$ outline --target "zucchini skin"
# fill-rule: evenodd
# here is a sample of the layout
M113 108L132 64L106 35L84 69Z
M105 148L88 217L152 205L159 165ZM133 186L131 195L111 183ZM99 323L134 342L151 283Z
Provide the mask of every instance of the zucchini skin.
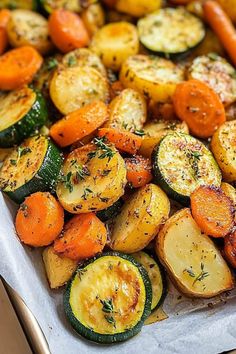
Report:
M121 209L122 205L123 207L124 202L122 198L119 198L114 204L107 208L97 212L96 214L99 219L104 222L105 222L115 217L120 213Z
M151 313L152 291L151 284L147 273L143 266L139 263L131 256L123 253L110 251L110 252L102 253L89 260L82 265L78 267L73 276L67 285L64 295L64 299L63 301L65 313L69 321L76 332L91 341L103 344L108 344L125 341L139 333L146 319ZM70 292L72 283L74 278L77 274L80 269L86 267L97 259L105 256L116 256L124 259L129 261L138 268L143 280L145 288L146 294L146 300L144 310L140 321L133 328L129 329L124 332L115 334L101 334L97 333L86 327L79 322L74 315L70 305Z
M40 168L34 177L25 184L20 187L14 191L9 192L5 192L9 197L11 199L18 204L22 203L27 196L33 193L40 191L47 191L54 192L56 183L59 176L63 160L60 152L56 146L48 139L48 147L42 164Z
M162 305L167 295L168 290L168 286L166 273L165 269L155 254L146 250L144 250L149 256L153 258L153 259L157 264L160 270L162 281L163 287L162 296L161 296L159 301L156 306L152 309L152 313L153 312L159 307Z
M46 122L48 118L48 112L46 102L41 93L35 90L36 94L36 99L33 105L27 114L19 120L19 121L0 132L0 148L9 148L15 145L19 145L23 140L31 135L38 129L42 127Z
M154 183L155 183L161 187L166 193L169 197L177 201L181 204L185 206L189 206L190 200L191 199L187 196L182 195L178 193L169 186L163 177L158 165L157 158L159 151L160 146L163 139L160 142L153 150L151 157L153 176Z

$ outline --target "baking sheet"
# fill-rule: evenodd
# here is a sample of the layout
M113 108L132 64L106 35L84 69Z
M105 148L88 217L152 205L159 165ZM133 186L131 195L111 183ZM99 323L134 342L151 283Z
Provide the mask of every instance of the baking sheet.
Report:
M75 333L65 319L62 304L62 290L51 291L48 286L42 262L40 249L32 249L28 247L23 247L16 236L13 223L15 210L13 205L0 194L0 272L9 283L22 297L37 319L47 339L52 354L104 354L108 353L137 354L160 354L171 354L175 353L184 354L214 354L236 348L236 292L230 292L211 300L190 300L180 295L174 287L170 285L170 290L164 305L164 311L170 316L167 320L143 327L142 332L132 339L124 343L110 346L97 345L84 340Z

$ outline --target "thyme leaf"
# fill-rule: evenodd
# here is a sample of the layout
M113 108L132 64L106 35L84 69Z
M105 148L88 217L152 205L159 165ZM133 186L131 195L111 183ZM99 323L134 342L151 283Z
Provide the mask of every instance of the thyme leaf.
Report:
M113 305L111 297L110 299L104 300L100 300L101 304L103 305L102 310L103 312L108 313L112 313L113 311Z
M113 316L105 315L104 316L104 317L108 323L112 324L114 327L115 329L116 327L116 322Z
M85 189L84 187L84 194L82 195L82 199L85 200L87 200L88 195L91 193L92 193L94 192L90 189L86 187Z
M50 58L47 63L47 69L50 70L54 69L58 66L58 62L56 58Z

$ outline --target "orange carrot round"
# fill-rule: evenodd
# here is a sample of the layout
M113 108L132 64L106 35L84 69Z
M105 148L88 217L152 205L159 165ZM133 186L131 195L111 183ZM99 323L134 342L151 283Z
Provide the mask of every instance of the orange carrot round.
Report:
M31 82L35 74L39 69L43 61L41 55L32 47L28 46L24 46L19 48L14 49L7 52L0 57L0 90L13 90L18 88L24 84L27 84Z
M102 251L106 243L107 237L107 233L105 225L102 223L94 213L87 213L74 216L66 225L62 236L57 239L54 243L54 251L64 256L74 260L80 260L94 256L97 253Z
M87 31L82 21L78 15L74 13L67 10L62 9L58 9L53 12L50 16L49 21L49 31L51 38L54 43L62 52L66 53L75 49L88 45L89 41L89 36Z
M174 107L177 115L181 120L187 123L193 135L202 138L210 138L218 127L225 122L226 118L224 107L218 96L209 86L202 82L197 80L190 80L185 82L178 84L175 92L173 98Z
M24 202L20 207L17 213L15 225L16 227L16 231L21 241L26 244L35 247L46 246L53 242L56 238L61 232L63 227L64 221L64 211L59 203L50 193L46 192L38 192L33 194L26 198Z
M102 128L98 130L98 136L101 137L106 137L108 141L109 141L114 144L117 149L128 153L132 155L136 153L139 149L141 145L143 139L139 136L125 130L118 130L114 128Z
M103 124L108 118L108 110L106 105L101 101L96 101L69 114L65 117L57 122L51 127L50 132L50 136L56 141L59 146L64 147L72 144L78 141L84 137L90 134Z
M230 264L233 268L236 268L236 230L231 234L226 236L224 240L224 253L225 257Z
M9 20L10 18L10 10L6 9L2 9L1 11L0 9L0 55L4 52L8 44L8 39L7 32L6 28Z
M136 188L144 186L149 183L152 179L151 166L150 160L141 156L136 156L129 158L125 158L125 162L127 171L127 179L130 183L132 187Z
M211 186L201 186L193 192L190 197L191 203L191 208L193 217L198 225L202 231L208 235L215 237L224 237L231 232L234 225L234 207L231 199L227 197L223 191L219 188Z
M236 64L236 30L233 25L231 20L221 6L216 1L208 0L203 5L204 14L205 18L214 31L216 33L222 44L228 53L235 66Z

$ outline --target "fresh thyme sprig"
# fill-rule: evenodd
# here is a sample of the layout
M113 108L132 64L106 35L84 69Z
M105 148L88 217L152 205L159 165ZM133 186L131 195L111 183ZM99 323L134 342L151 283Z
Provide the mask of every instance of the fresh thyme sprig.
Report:
M93 158L97 155L98 151L96 151L99 149L101 150L101 154L98 157L99 159L108 158L109 162L112 157L113 157L115 153L107 143L107 141L106 137L103 137L99 138L97 137L93 139L93 142L98 149L97 150L95 151L89 152L87 156L88 156L89 159Z
M92 190L88 188L84 188L84 194L82 195L82 199L85 200L87 200L88 195L94 192Z
M187 268L182 272L187 272L190 277L194 278L194 280L192 284L193 285L198 281L200 282L201 281L207 277L209 276L209 272L205 271L204 270L204 264L201 262L200 268L201 266L201 271L197 276L191 268Z
M104 317L106 321L114 326L115 329L116 327L116 322L112 314L114 313L114 309L112 299L110 298L111 299L104 300L100 300L101 304L103 305L102 310L102 311L106 313L104 316ZM109 315L106 314L110 313L109 314Z

